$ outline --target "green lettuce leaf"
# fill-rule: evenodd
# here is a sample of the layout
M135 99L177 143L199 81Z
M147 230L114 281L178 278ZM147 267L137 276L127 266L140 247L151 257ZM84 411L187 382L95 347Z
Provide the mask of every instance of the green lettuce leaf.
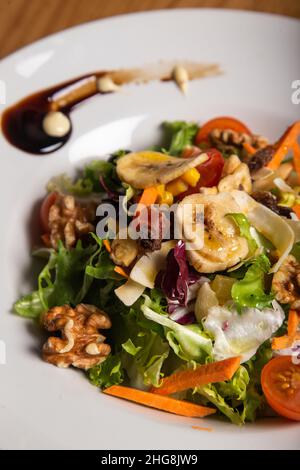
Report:
M192 145L198 130L198 126L196 123L181 121L176 121L172 122L163 122L163 128L165 132L166 140L166 145L167 153L174 156L180 155L186 146Z
M299 263L300 261L300 242L296 242L293 247L290 254L294 256Z
M73 181L67 174L58 175L50 180L47 186L48 192L55 191L72 194L81 197L85 197L94 193L102 193L106 192L100 182L101 178L104 182L106 187L110 188L110 191L122 194L125 192L121 182L118 177L116 171L116 165L115 163L118 158L127 152L121 151L120 152L112 155L110 161L102 160L93 160L85 166L80 177Z
M90 195L93 191L94 188L93 181L87 178L79 178L73 182L73 181L69 176L65 174L60 175L56 176L49 181L47 185L47 191L50 192L54 191L64 193L68 193L73 195L81 197Z
M242 401L246 399L247 391L247 387L249 383L250 379L247 369L241 365L237 370L231 380L224 382L220 382L218 385L218 391L225 399L226 397L237 400Z
M110 355L103 363L92 368L88 370L88 377L92 384L97 386L101 388L106 388L114 385L118 385L123 382L124 378L124 372L119 355Z
M21 316L34 319L39 317L45 310L44 306L41 300L39 291L35 291L30 294L26 295L16 302L13 307L14 312ZM53 291L52 287L45 287L43 291L43 297L46 302L48 302L49 297Z
M57 252L52 250L47 254L50 255L48 261L42 270L38 278L38 290L21 298L14 306L14 311L20 315L35 318L45 311L54 306L68 304L74 306L86 299L87 303L92 303L101 307L101 290L109 287L109 294L112 299L112 290L117 287L122 280L121 276L114 272L114 266L106 250L104 249L102 240L95 235L91 234L94 242L86 247L83 247L80 240L73 249L66 249L63 244L59 241Z
M214 384L209 384L205 386L195 389L194 393L198 394L209 402L213 403L223 415L225 415L233 423L237 425L241 425L248 421L255 421L257 411L262 403L262 397L255 389L248 370L245 366L241 365L233 376L231 380Z
M124 350L122 357L122 361L130 379L131 384L138 386L141 382L145 385L151 385L158 386L162 375L162 367L169 354L169 348L168 343L163 340L158 334L150 330L142 330L137 334L135 334L134 342L130 339L121 345Z
M48 267L46 266L39 277L39 290L43 298L43 285L45 281L48 285L50 273L50 269L55 267L54 281L52 285L53 289L47 303L45 301L45 307L48 308L59 305L69 304L74 305L81 302L83 293L81 289L84 279L86 265L88 264L91 257L97 248L97 245L91 245L86 248L83 248L81 241L78 241L76 247L73 249L66 249L63 244L59 242L54 266L53 265L49 266L51 259L49 260ZM78 292L81 292L81 296L78 298Z
M253 256L255 252L258 247L257 243L253 237L252 236L250 230L251 226L246 216L242 213L231 213L226 215L231 218L232 218L238 227L240 231L240 236L241 236L247 239L249 250L249 256Z
M165 315L158 313L154 311L155 305L151 302L150 298L145 295L145 300L141 307L141 309L146 318L165 327L165 335L173 351L183 360L196 360L202 363L206 356L211 354L212 350L212 341L203 331L200 325L181 325L170 319Z
M267 256L263 254L247 263L246 266L249 266L243 279L237 281L233 284L231 292L232 298L239 310L244 307L252 307L260 309L271 306L271 303L274 298L273 294L266 294L264 290L264 281L265 275L270 271L270 262Z
M220 393L218 393L217 387L213 384L209 384L197 389L194 391L203 397L209 402L216 406L216 408L230 420L234 424L238 425L242 425L244 422L242 417L238 410L235 409L227 403Z

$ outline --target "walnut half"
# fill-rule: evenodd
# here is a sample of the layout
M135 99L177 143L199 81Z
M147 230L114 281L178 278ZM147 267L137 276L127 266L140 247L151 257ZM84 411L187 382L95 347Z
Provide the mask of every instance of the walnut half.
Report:
M59 239L63 242L67 248L73 247L79 239L95 229L93 223L95 219L96 209L95 203L90 202L86 204L79 204L72 195L59 195L57 199L50 209L49 214L50 242L52 247L56 250Z
M300 265L296 259L293 255L289 255L285 260L278 271L274 274L272 282L272 289L275 294L276 300L284 304L288 303L292 309L300 309Z
M56 336L50 337L44 345L42 353L45 361L50 363L59 367L65 368L71 365L86 370L103 362L109 354L111 350L110 346L104 343L106 337L99 333L99 329L108 329L112 326L108 315L93 305L80 304L74 309L67 305L54 307L49 310L43 317L43 324L46 329L51 332L61 331L61 337Z

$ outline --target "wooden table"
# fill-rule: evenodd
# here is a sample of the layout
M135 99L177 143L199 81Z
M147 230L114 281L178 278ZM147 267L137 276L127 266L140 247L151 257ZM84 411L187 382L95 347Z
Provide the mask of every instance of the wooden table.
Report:
M200 7L211 7L234 8L276 13L289 16L300 18L300 0L294 0L0 0L0 58L1 58L21 47L51 33L85 22L119 14L165 8Z

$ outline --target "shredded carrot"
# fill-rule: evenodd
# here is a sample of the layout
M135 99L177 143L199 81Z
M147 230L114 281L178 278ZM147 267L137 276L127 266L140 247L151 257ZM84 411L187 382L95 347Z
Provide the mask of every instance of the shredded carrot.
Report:
M159 192L157 188L153 186L145 189L144 189L140 199L138 205L136 212L136 214L140 212L143 206L147 206L146 207L150 206L155 203L158 196L159 196Z
M121 267L119 266L115 266L114 271L124 277L128 279L129 277L125 270Z
M215 409L172 398L163 396L156 395L152 393L139 390L127 387L115 385L104 390L104 393L113 396L124 399L140 404L157 409L178 415L190 417L203 417L215 413Z
M300 204L297 204L292 207L292 208L295 213L300 220Z
M106 239L104 239L103 242L103 244L108 253L111 253L111 248L110 241Z
M189 369L175 373L170 376L163 379L160 387L151 389L151 392L161 395L169 395L178 392L197 387L210 383L221 382L226 380L230 380L240 364L240 357L233 357L224 360L199 366L195 369Z
M292 148L293 150L293 158L294 168L296 171L299 178L300 178L300 147L298 143L296 142L295 142ZM300 131L299 129L299 133L300 135Z
M243 148L246 150L249 155L254 155L252 154L256 153L256 149L248 143L246 142L244 143L243 144Z
M273 338L272 343L272 349L277 350L289 348L293 345L294 341L300 339L300 332L298 332L298 327L300 323L300 318L296 310L290 310L288 320L288 329L287 334L280 337Z
M42 241L47 248L50 248L51 247L51 243L49 234L47 233L41 236Z
M288 320L288 336L290 336L291 337L296 335L297 333L298 326L300 321L298 314L296 310L290 310Z
M214 430L212 428L197 426L192 426L192 429L211 432Z
M293 125L290 126L280 139L276 145L276 151L272 159L268 164L267 167L272 170L276 170L279 166L287 154L289 150L293 150L294 156L294 165L297 172L300 177L300 149L298 144L297 139L300 133L300 121L296 121Z

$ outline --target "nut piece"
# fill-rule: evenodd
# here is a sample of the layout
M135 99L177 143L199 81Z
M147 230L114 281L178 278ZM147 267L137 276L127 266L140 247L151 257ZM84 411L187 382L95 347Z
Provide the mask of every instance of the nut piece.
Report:
M216 186L212 186L214 187L200 187L199 189L199 193L205 195L216 195L218 192L218 190Z
M69 195L64 196L60 195L50 209L49 214L50 242L53 248L57 249L58 241L61 240L67 248L73 247L79 239L90 232L95 230L94 226L92 223L95 219L96 207L95 203L90 203L83 205L78 203L73 196Z
M80 304L74 309L67 305L54 307L45 314L43 320L43 324L46 329L51 332L61 331L61 337L50 337L44 345L42 350L43 360L59 367L66 368L71 365L86 370L103 362L109 354L111 350L110 346L104 343L106 338L98 332L99 329L107 329L111 327L111 322L107 314L92 305Z
M250 194L252 190L252 184L249 169L245 163L241 163L240 159L235 155L231 155L224 165L223 176L218 185L219 192L229 192L233 190L242 190Z
M133 261L135 260L138 255L138 245L136 241L129 238L122 239L116 238L118 239L114 239L111 245L111 251L110 256L113 261L116 265L126 267L130 266Z
M213 143L217 145L220 144L232 145L235 146L242 147L244 143L249 143L253 148L260 149L268 145L268 140L266 137L259 135L249 135L245 133L237 132L230 129L226 129L222 130L216 128L211 131L210 136Z
M288 303L292 309L300 309L300 265L296 259L293 255L289 255L281 266L279 270L274 274L272 284L272 289L275 294L276 300L284 304Z
M229 158L225 160L225 162L222 173L222 177L224 177L233 174L236 169L241 165L241 161L237 155L233 154L229 157Z

